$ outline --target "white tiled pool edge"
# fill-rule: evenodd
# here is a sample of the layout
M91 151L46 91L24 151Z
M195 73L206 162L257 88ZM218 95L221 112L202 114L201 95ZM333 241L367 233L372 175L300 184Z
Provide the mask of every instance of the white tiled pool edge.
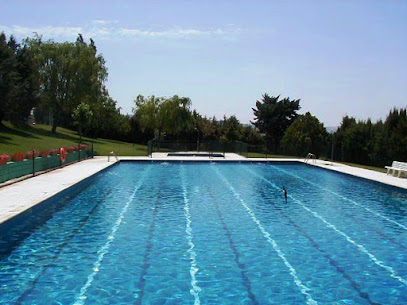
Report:
M107 162L107 157L103 156L83 161L31 178L4 187L0 189L0 225L4 222L46 200L66 189L116 163L115 161ZM309 162L309 166L315 166L375 181L405 189L407 189L407 179L399 178L373 171L328 161L316 160L316 162ZM303 163L303 159L294 158L290 159L279 159L253 158L247 159L235 154L226 154L226 158L190 157L168 157L163 154L153 156L153 158L147 157L120 157L120 160L127 161L200 161L205 162L209 161L220 162L236 161L245 162L267 161L270 162L287 162L287 161Z
M39 203L84 180L89 177L114 164L115 162L106 163L106 157L94 157L96 158L86 160L58 169L9 185L5 186L0 189L0 225L4 222L16 216L33 207Z

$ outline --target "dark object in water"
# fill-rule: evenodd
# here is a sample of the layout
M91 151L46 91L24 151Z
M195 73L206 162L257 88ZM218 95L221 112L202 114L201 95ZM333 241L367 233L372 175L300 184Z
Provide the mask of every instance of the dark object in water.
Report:
M287 191L283 185L283 191L285 199L286 204L287 202Z

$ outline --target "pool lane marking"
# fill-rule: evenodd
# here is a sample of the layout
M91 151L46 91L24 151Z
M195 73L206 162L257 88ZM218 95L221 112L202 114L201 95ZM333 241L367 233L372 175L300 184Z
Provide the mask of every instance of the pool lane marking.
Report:
M199 305L200 303L199 293L202 291L198 284L196 278L196 274L199 270L196 259L197 255L194 249L195 246L193 242L193 233L191 225L192 222L190 213L189 202L186 185L185 170L184 165L181 165L180 171L181 173L182 189L184 204L184 213L186 220L186 227L185 231L187 235L186 240L187 238L189 248L187 251L190 256L190 267L191 285L192 289L190 289L190 293L194 296L194 305Z
M383 239L385 239L401 248L406 249L407 249L407 247L399 242L393 238L381 232L373 226L369 224L365 223L365 225L377 234ZM323 188L296 175L290 173L282 169L280 169L272 165L270 166L274 168L275 168L287 174L304 181L323 189ZM356 221L361 221L357 219L352 215L352 214L343 209L344 208L340 205L339 204L339 208L346 213L348 217L353 219ZM332 193L333 192L328 189L324 189L326 190ZM335 193L336 195L341 196L341 195ZM391 221L393 220L388 220Z
M364 209L370 213L385 220L394 224L400 227L405 230L407 230L407 227L404 225L385 216L375 211L374 211L367 207L353 200L343 196L327 188L321 186L315 183L298 176L287 171L279 168L275 166L272 165L270 166L284 173L301 180L319 188L323 190L327 191L340 198L351 203Z
M55 260L57 260L59 256L69 241L73 239L82 227L86 224L90 217L96 210L100 203L104 201L106 197L109 197L114 190L110 190L104 194L103 194L102 198L97 199L95 204L85 216L78 222L78 226L71 232L63 242L59 243L56 247L57 250L54 255L50 258L52 261L44 266L43 266L41 271L33 281L30 287L25 290L19 297L14 304L21 304L25 299L34 289L39 280L46 272L48 268L54 264Z
M371 300L369 294L366 292L362 291L360 284L353 279L339 264L332 256L332 255L320 247L320 245L307 233L303 230L301 226L295 223L293 219L280 209L275 209L272 211L277 211L282 217L286 218L291 225L295 227L297 231L307 239L308 239L312 246L320 252L337 271L337 272L341 273L344 278L349 281L351 285L361 298L365 299L369 304L374 305L380 305L380 303L375 302ZM261 193L262 198L268 201L271 201L264 192L264 190L260 190L260 195Z
M377 265L389 272L392 278L396 279L402 283L407 286L407 280L397 274L395 270L391 267L386 265L378 259L371 253L362 245L356 242L344 232L340 230L334 225L327 221L325 218L309 208L305 205L299 200L294 198L292 195L288 194L288 197L298 204L308 212L312 214L312 215L320 220L329 228L333 230L338 234L345 238L348 242L354 245L360 251L365 254ZM277 186L273 183L267 179L260 175L247 168L246 170L264 181L280 192L283 190Z
M311 297L313 296L309 293L310 289L304 284L301 281L297 275L297 273L293 266L290 264L274 239L272 239L270 233L263 227L261 223L257 218L255 214L241 197L239 194L223 175L221 174L217 168L213 166L212 167L221 179L226 185L233 194L236 199L241 203L248 213L254 222L255 222L265 238L272 246L275 251L282 260L290 272L290 274L294 280L294 282L300 290L302 294L306 297L307 303L312 305L319 304Z
M243 281L243 285L246 287L249 299L251 300L252 304L259 304L256 298L256 297L252 291L251 284L251 282L246 273L246 269L244 264L240 262L240 254L237 249L232 237L231 233L227 227L225 223L224 219L220 210L218 202L211 190L210 186L208 186L208 193L212 199L214 203L217 214L220 220L224 230L225 231L228 238L230 247L234 255L235 261L240 270L241 276Z
M139 190L143 183L147 174L150 170L151 166L149 166L143 173L135 188L133 192L124 206L121 211L118 218L113 226L106 242L99 250L97 259L93 265L93 272L88 276L87 281L83 287L81 288L80 293L75 302L74 305L83 305L87 298L86 294L100 268L102 262L105 255L108 251L112 242L115 238L116 233L120 226L126 213L127 212L131 202L133 201L138 190Z
M157 197L154 204L154 209L151 222L150 225L147 245L143 260L142 272L140 273L139 282L138 293L138 297L136 300L135 304L142 304L142 300L144 295L144 289L146 281L145 277L150 266L149 259L152 247L152 240L154 236L155 225L156 223L156 218L158 211L158 207L161 202L161 184L159 184L158 192Z

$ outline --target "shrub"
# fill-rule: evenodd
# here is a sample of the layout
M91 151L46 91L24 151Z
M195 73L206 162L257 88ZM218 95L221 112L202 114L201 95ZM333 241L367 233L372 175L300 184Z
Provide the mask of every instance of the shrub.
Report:
M0 155L0 165L3 165L7 163L10 157L9 155L3 154L5 155Z
M80 150L86 150L87 146L86 144L80 144Z
M75 151L75 147L74 147L70 146L72 147L67 147L66 150L68 153L71 153Z
M27 160L28 159L34 159L39 156L39 152L35 150L31 151L28 151L25 156Z
M47 156L51 153L47 150L42 150L44 151L40 151L40 156L43 158L49 157Z
M58 155L59 153L59 149L52 149L49 151L49 155L54 156Z
M14 154L13 154L11 158L13 162L17 162L25 160L24 159L24 154L22 152L18 152Z

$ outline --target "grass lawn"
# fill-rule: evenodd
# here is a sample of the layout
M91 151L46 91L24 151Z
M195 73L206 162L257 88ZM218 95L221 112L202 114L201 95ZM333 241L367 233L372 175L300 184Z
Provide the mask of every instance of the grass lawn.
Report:
M39 125L29 125L21 127L14 126L6 122L0 130L0 154L12 154L17 152L21 152L25 153L30 150L34 149L40 151L63 147L74 146L79 143L79 136L76 131L58 127L55 135L51 131L51 126L38 124ZM143 145L104 139L94 139L83 137L82 142L88 145L89 150L93 141L94 149L96 155L107 155L110 151L114 151L119 156L131 156L138 155L147 156L147 146Z

